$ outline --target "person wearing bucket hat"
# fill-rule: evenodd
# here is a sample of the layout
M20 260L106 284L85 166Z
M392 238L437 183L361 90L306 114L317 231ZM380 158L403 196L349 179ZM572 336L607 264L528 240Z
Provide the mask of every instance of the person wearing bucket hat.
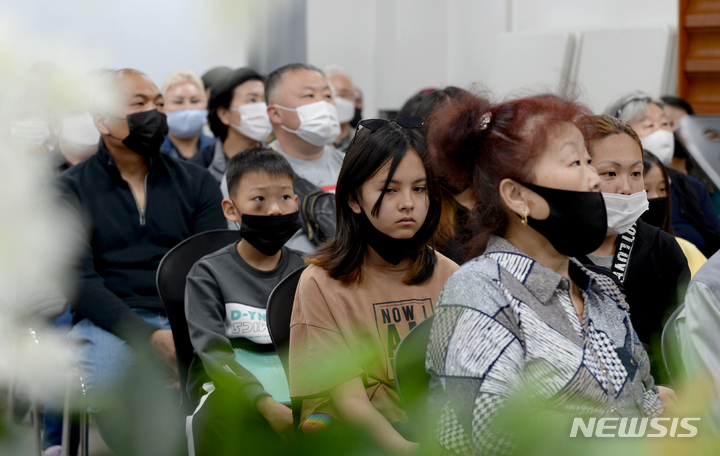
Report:
M250 68L239 68L230 72L212 88L208 109L208 121L211 129L217 140L216 144L206 147L190 160L191 162L207 168L219 183L224 175L228 160L241 151L262 145L272 131L263 94L265 89L262 76Z

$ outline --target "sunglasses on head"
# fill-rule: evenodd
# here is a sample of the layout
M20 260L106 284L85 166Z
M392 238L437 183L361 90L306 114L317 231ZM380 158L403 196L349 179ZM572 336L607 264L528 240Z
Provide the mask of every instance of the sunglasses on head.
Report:
M392 122L397 123L400 127L408 129L416 128L422 126L424 122L424 118L419 116L406 116L399 118L390 120L380 119L368 119L360 121L358 125L360 127L366 128L374 132L385 125Z

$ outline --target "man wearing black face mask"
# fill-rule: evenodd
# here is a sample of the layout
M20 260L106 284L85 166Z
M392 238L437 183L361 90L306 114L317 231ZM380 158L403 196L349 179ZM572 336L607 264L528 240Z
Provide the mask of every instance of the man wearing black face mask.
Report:
M213 178L207 171L160 154L159 150L167 130L162 97L154 83L145 75L135 70L121 70L105 75L94 101L93 120L102 137L95 155L60 175L56 182L65 203L85 228L78 260L78 293L71 305L74 316L70 338L79 345L78 362L86 380L90 409L106 443L117 454L172 454L175 442L157 436L172 437L176 423L167 418L174 414L176 392L162 388L161 382L177 376L174 344L169 326L157 293L155 278L157 267L164 254L181 241L199 232L226 227L220 207L221 195ZM162 370L162 380L151 373Z

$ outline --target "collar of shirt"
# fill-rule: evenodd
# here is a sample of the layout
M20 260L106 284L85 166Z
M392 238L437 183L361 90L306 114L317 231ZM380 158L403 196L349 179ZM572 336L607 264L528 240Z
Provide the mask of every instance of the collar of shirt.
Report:
M493 259L521 283L543 304L549 304L550 299L557 288L569 289L569 283L568 279L535 261L504 238L491 235L484 255ZM627 307L624 298L615 284L608 278L594 273L585 268L575 258L570 258L569 275L585 294L589 289L598 294L605 294L622 306Z
M169 134L165 139L160 149L162 153L164 153L174 158L182 160L186 160L186 158L181 155L179 151L175 146L170 139ZM197 151L200 151L206 147L215 143L215 139L207 136L201 133L198 138L197 145Z

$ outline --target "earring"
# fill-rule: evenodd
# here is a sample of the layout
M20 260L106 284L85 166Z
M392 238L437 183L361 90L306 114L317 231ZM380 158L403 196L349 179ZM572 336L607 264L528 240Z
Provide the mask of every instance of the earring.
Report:
M523 226L527 226L528 222L528 214L527 210L524 210L523 213L521 220L521 222Z

